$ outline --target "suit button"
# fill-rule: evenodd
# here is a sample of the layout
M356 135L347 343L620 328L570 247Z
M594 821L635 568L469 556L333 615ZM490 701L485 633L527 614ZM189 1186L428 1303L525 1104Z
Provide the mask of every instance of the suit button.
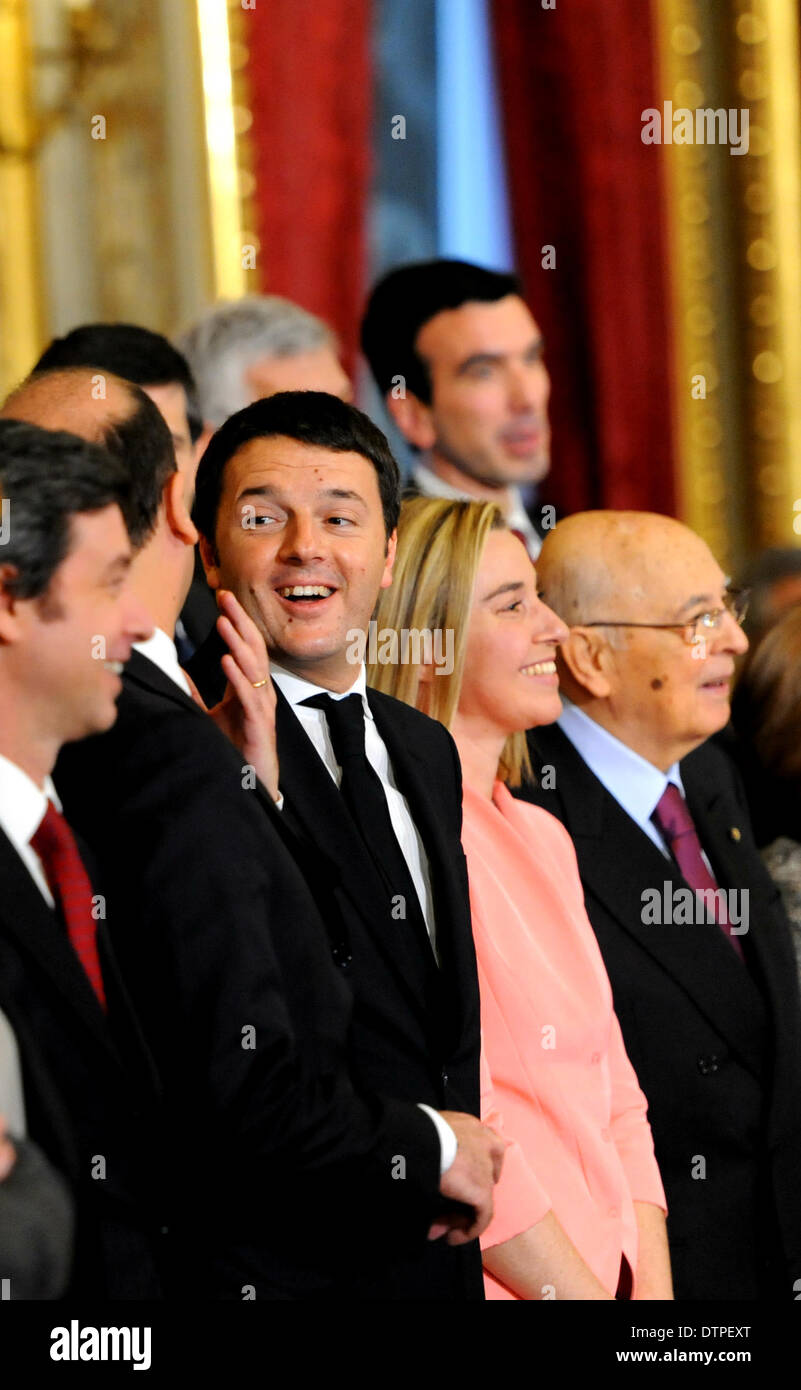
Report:
M611 1137L610 1129L604 1128L600 1131L602 1140L606 1141L610 1141Z
M443 1069L441 1073L441 1078L443 1085L447 1086L449 1080L449 1076L447 1072Z
M609 1210L609 1218L616 1219L619 1215L619 1209L613 1206Z
M699 1057L697 1063L699 1072L703 1075L715 1074L720 1070L720 1060L718 1056L714 1054L709 1054L711 1055Z
M595 1065L600 1063L601 1057L600 1052L594 1052L591 1057L591 1063Z

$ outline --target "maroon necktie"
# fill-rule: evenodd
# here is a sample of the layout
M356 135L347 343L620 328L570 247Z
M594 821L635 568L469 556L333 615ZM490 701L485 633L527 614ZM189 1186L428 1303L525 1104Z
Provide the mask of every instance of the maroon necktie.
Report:
M96 938L96 921L92 915L93 899L92 887L69 825L49 800L47 810L30 842L41 861L45 876L57 906L61 909L69 939L83 967L102 1008L107 1008Z
M652 818L673 854L686 881L695 892L716 892L718 885L703 859L700 841L686 803L679 790L674 784L669 783L659 801ZM743 960L743 953L741 944L737 936L733 935L726 906L715 897L703 901L712 904L709 909L729 942Z

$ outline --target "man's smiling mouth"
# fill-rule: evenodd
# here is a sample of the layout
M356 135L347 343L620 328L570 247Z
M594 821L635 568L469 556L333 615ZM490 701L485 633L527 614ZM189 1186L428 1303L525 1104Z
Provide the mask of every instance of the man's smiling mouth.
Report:
M332 587L319 584L303 584L305 585L281 586L276 591L280 597L293 602L302 601L315 601L328 598L336 591Z

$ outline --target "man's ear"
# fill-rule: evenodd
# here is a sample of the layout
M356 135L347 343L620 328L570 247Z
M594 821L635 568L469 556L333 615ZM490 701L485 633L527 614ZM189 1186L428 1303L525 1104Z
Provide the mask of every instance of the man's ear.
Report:
M399 429L409 443L424 451L430 450L436 442L436 435L431 408L423 402L413 392L406 390L405 395L401 397L395 397L391 392L386 394L385 401L388 412Z
M18 572L15 566L3 563L0 567L0 643L7 643L14 640L19 631L18 610L19 601L14 594L11 587L11 581L17 577Z
M397 545L397 529L395 529L388 538L385 565L380 584L381 589L390 587L392 583L393 569Z
M175 538L190 546L194 546L198 540L198 532L192 521L186 495L186 476L177 470L170 475L163 492L163 500L168 527Z
M573 680L597 700L607 698L612 691L611 668L613 664L609 643L597 629L579 626L569 628L567 638L560 646L560 655Z
M216 590L222 586L220 577L218 561L213 543L200 533L198 547L200 556L203 566L207 583L212 590Z

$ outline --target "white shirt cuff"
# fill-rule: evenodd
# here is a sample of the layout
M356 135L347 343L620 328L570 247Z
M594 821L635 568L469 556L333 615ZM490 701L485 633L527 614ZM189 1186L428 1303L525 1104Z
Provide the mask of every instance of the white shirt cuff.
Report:
M419 1103L419 1108L425 1112L431 1119L437 1130L441 1145L440 1176L442 1176L449 1170L456 1158L458 1147L458 1140L452 1128L439 1112L425 1104Z

